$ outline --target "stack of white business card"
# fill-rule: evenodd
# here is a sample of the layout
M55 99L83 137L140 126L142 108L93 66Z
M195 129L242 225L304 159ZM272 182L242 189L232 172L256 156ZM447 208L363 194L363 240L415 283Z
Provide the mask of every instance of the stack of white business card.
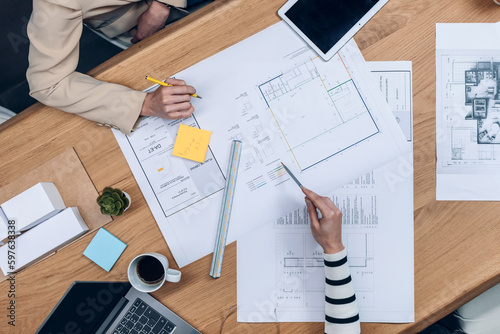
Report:
M15 272L36 262L47 255L74 240L86 232L88 228L76 207L65 208L64 203L57 189L53 183L39 183L4 203L0 207L0 238L5 244L0 249L0 268L5 275ZM17 238L6 238L17 234Z

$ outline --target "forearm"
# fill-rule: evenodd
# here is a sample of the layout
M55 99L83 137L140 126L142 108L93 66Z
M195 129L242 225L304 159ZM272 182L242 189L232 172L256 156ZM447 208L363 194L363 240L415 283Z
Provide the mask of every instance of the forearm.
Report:
M353 284L351 278L347 261L347 254L345 249L337 253L324 255L325 269L325 333L348 334L354 333L355 334L360 333L360 326L358 310Z
M98 123L113 127L128 135L132 130L139 116L146 94L145 92L137 91L131 89L124 86L100 81L81 73L73 72L53 86L43 89L36 90L37 85L30 85L32 89L30 95L46 105L54 107L69 113L72 113Z
M68 0L63 3L44 0L38 0L33 3L33 13L41 15L45 13L52 13L50 20L43 21L31 19L28 25L28 35L30 39L29 67L27 73L28 82L30 86L30 95L45 104L67 112L74 113L91 120L118 128L125 133L129 133L140 114L143 102L146 94L120 85L103 82L86 75L75 72L79 56L79 42L82 32L83 10L79 1L73 0Z

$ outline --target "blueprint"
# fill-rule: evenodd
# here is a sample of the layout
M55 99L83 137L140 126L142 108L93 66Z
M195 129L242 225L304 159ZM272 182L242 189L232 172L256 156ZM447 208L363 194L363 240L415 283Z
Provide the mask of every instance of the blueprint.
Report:
M328 66L321 66L325 63L317 58L298 64L276 77L258 86L258 87L286 145L287 152L301 172L327 159L332 156L377 134L379 130L370 112L366 106L340 57L336 57ZM275 113L294 115L287 120L281 120ZM314 106L314 112L311 112L310 106ZM318 119L324 120L318 123Z
M498 189L500 185L500 77L500 60L498 43L500 39L496 32L499 24L438 24L437 29L437 102L436 113L437 135L437 200L500 200ZM450 36L462 36L459 40ZM468 43L473 38L475 43Z
M330 198L343 213L342 239L347 251L348 262L355 289L361 322L410 322L414 320L413 271L413 174L412 157L411 153L374 170L331 192ZM322 250L311 235L306 205L301 205L274 220L238 238L237 255L238 322L283 322L324 321L324 263ZM407 125L412 123L411 62L378 62L368 64L401 127L403 131L408 130ZM410 126L407 145L412 148L412 132Z
M213 252L223 185L232 140L242 140L243 147L229 229L228 243L236 240L237 236L257 228L271 217L279 216L295 208L303 199L296 186L280 165L282 161L306 185L320 192L326 192L354 179L358 176L399 156L408 150L406 140L379 92L360 52L354 42L350 42L330 62L325 62L316 56L286 24L279 23L175 75L196 87L203 99L192 99L195 112L192 117L181 121L145 118L138 129L128 137L114 130L117 140L177 263L181 267ZM171 156L172 145L180 123L212 131L206 162L201 164Z

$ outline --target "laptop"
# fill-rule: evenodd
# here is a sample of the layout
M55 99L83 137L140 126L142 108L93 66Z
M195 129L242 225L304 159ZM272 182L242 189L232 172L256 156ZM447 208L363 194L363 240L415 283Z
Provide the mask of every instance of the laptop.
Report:
M129 282L94 282L74 281L40 327L36 333L45 334L71 333L90 334L143 334L147 333L162 334L202 334L165 306L148 294L134 289Z

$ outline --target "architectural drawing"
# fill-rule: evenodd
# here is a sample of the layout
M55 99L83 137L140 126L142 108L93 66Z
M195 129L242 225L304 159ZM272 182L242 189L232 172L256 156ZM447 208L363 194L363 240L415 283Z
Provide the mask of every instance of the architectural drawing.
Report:
M355 290L361 321L374 322L404 322L413 321L413 166L402 157L381 168L369 171L331 192L330 198L342 212L342 241L347 250L348 263ZM238 267L238 321L248 322L301 321L324 321L324 288L325 284L323 250L315 241L311 233L307 208L301 200L301 205L281 213L276 219L240 236L237 243ZM394 117L401 117L400 128L406 132L408 143L412 144L412 125L411 88L411 63L378 63L375 77L386 84L379 87L385 92L394 111ZM297 67L297 71L283 75L294 80L292 84L279 79L272 90L269 85L265 93L270 104L285 96L298 86L310 84L317 78L319 72L306 65ZM256 182L274 174L270 173L261 178L257 178ZM348 94L347 89L335 93ZM306 73L300 80L299 73ZM395 175L397 182L392 181Z
M499 86L498 83L499 78L500 62L488 61L482 61L471 64L470 69L465 70L465 105L471 107L465 118L467 120L475 120L477 124L477 144L500 144L500 139L498 137L500 129L500 95L498 91Z
M259 86L260 91L270 112L280 131L288 152L301 171L305 170L338 153L371 137L379 132L378 128L360 93L340 57L336 57L326 67L320 58L311 59L288 70ZM276 115L276 111L288 115L287 119L282 119Z
M292 234L288 229L276 233L276 277L277 307L283 308L292 307L323 307L324 289L324 281L318 278L322 277L324 269L323 251L314 240L307 226ZM357 284L356 294L362 293L364 298L358 297L360 306L368 307L373 306L374 278L374 233L350 233L343 236L344 243L347 250L349 264L352 278Z
M440 120L444 126L445 132L440 139L443 153L439 168L441 172L456 172L457 168L463 171L475 172L474 167L481 166L496 165L500 164L500 104L499 79L500 67L500 57L451 55L441 55L442 76L445 80L441 85L441 99L442 103Z
M125 138L131 146L135 147L134 154L144 172L144 182L154 190L156 199L160 206L161 214L167 217L214 194L223 188L225 180L220 168L210 149L207 152L205 163L202 164L173 156L172 154L174 139L176 134L173 130L178 128L178 123L183 123L189 126L197 127L196 118L192 117L181 121L164 120L157 118L148 118L141 123L136 131L146 133L145 137L133 136Z
M489 24L444 23L436 25L436 132L437 151L436 176L436 200L500 200L500 193L498 189L500 185L500 85L500 48L497 42L500 31L500 25L495 23Z

